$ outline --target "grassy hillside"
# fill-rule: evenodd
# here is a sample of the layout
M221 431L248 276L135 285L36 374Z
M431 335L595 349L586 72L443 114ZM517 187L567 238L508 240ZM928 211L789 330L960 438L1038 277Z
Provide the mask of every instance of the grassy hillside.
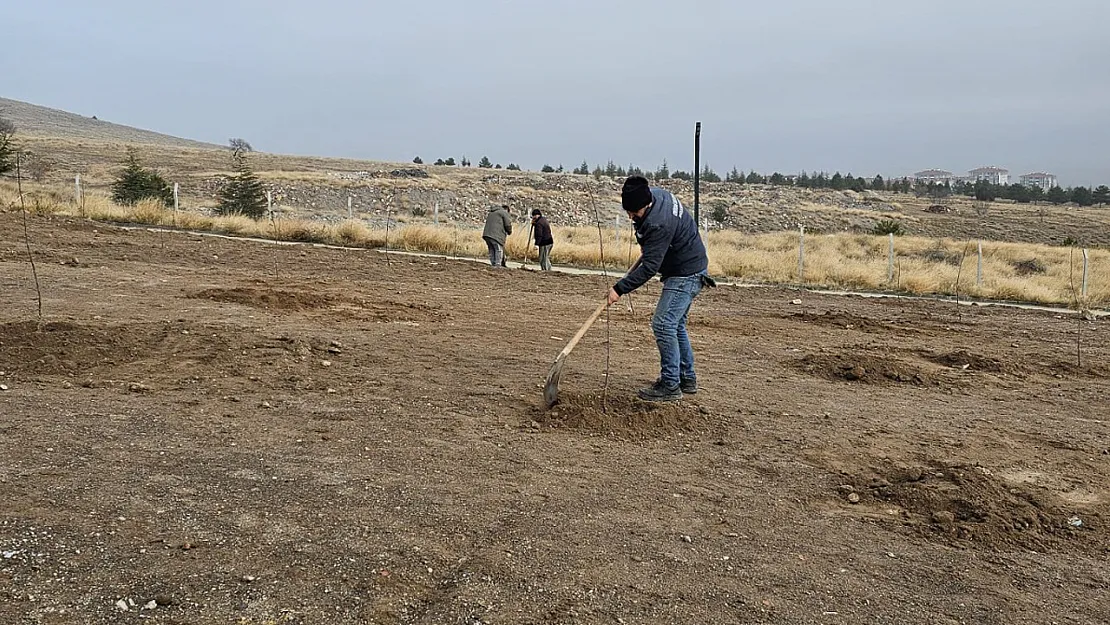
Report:
M215 148L215 145L135 128L64 111L0 97L0 115L14 122L21 136L30 137L66 138L103 143L119 143L200 148Z

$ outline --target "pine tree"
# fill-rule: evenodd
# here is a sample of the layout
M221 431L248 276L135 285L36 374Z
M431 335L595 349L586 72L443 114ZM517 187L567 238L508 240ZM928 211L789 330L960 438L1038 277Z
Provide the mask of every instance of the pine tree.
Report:
M157 172L143 168L136 149L132 147L127 147L127 159L124 169L112 183L113 201L121 205L132 205L141 200L149 198L159 200L166 206L173 206L173 192L171 187Z
M423 160L418 156L417 156L413 159L413 163L418 165L423 164Z
M492 168L493 164L487 156L482 156L477 167L481 168Z
M886 184L883 178L879 173L871 180L871 188L878 191L886 191Z
M1069 198L1068 193L1062 188L1057 185L1050 188L1046 194L1046 199L1053 204L1061 205L1068 202Z
M721 182L721 177L711 169L709 165L704 165L700 177L701 180L707 182Z
M1110 202L1110 188L1106 185L1100 185L1094 190L1092 198L1094 202L1099 205L1104 205Z
M1082 207L1090 206L1094 204L1093 195L1089 188L1082 186L1077 186L1071 190L1070 198L1072 202Z
M556 171L555 168L547 164L544 164L541 169L540 171L543 173L553 173Z
M668 165L666 160L664 159L661 166L655 173L655 178L661 180L669 178L671 176Z
M267 199L265 191L261 182L251 169L247 161L245 152L236 149L233 153L235 176L230 178L219 194L219 203L216 209L217 213L223 215L240 214L256 219L264 217L267 212Z
M7 119L0 117L0 175L12 170L15 168L15 153L14 138L16 131L14 123Z
M589 175L590 171L587 161L584 160L581 165L571 173L582 175Z

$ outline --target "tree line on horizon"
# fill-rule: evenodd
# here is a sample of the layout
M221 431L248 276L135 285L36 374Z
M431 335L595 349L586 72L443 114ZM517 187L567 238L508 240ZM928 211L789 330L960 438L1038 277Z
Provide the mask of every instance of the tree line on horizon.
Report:
M767 175L752 170L744 173L734 166L723 178L708 165L702 168L699 177L701 181L712 183L752 184L861 192L869 190L908 194L940 200L952 196L966 196L982 201L1005 199L1020 203L1048 202L1054 204L1074 203L1080 206L1110 205L1110 187L1103 185L1095 187L1078 186L1066 188L1057 186L1047 190L1018 183L1003 185L982 181L951 184L919 183L908 177L886 179L880 175L868 178L848 174L804 171L797 175L777 172ZM579 166L570 170L570 174L620 178L636 175L655 181L668 179L690 181L695 177L690 173L682 170L671 171L665 159L655 170L645 170L632 164L624 167L609 160L605 166L597 165L591 168L585 159ZM464 157L457 162L454 158L437 159L433 165L470 167L471 162ZM554 166L545 163L539 171L543 173L567 173L563 165ZM501 169L500 164L494 164L484 155L478 164L479 168ZM520 170L519 166L511 163L506 169ZM424 164L419 156L412 160L417 164Z

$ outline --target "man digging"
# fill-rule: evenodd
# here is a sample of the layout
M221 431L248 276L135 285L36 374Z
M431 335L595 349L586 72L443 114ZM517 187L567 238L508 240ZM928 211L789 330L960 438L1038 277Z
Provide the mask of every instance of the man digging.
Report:
M657 274L662 278L663 290L652 319L652 328L660 355L660 375L655 383L639 391L638 396L645 401L673 401L682 399L683 394L695 394L698 388L692 348L687 333L687 319L692 302L704 285L715 286L715 282L707 275L708 263L707 253L693 218L673 194L663 189L650 187L648 181L640 176L632 176L625 181L622 191L622 206L634 223L636 237L641 249L641 256L631 270L609 290L607 300L609 306L617 302L621 296L636 290Z

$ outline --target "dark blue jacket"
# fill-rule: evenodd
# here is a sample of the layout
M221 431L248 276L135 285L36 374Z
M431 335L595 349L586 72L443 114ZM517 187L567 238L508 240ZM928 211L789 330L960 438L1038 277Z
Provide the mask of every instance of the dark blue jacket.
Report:
M689 276L704 272L708 269L707 253L692 215L671 192L652 187L653 203L642 219L634 219L637 240L641 248L640 263L613 287L620 296L631 292L644 284L658 273L664 279L676 276Z

